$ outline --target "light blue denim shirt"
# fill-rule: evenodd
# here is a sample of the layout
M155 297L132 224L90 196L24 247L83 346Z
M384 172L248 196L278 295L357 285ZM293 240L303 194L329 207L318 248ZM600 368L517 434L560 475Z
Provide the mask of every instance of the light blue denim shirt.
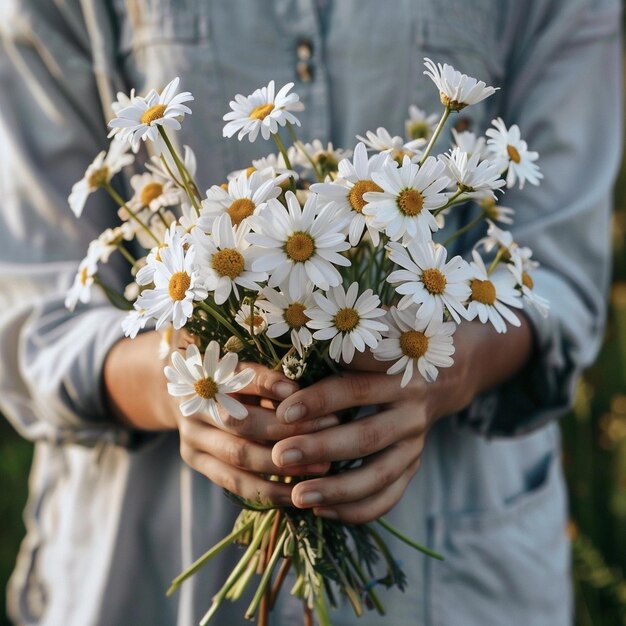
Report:
M176 433L146 438L115 425L102 406L101 367L108 350L121 336L120 315L100 298L71 314L63 306L64 295L90 240L116 221L115 207L92 197L82 218L76 221L66 202L71 187L106 141L106 122L117 90L160 88L177 74L196 98L179 138L197 152L201 189L271 150L273 145L222 140L221 130L229 99L275 79L278 85L293 81L306 107L301 138L332 140L336 146L353 147L356 135L381 125L400 135L409 104L439 111L438 93L422 74L422 57L429 56L502 88L496 95L451 119L481 133L496 115L518 125L533 150L539 151L544 183L507 194L506 203L516 209L515 237L532 248L542 267L535 273L535 289L551 300L552 312L547 321L528 311L534 329L537 354L517 378L476 400L463 415L442 419L429 433L421 469L389 518L407 534L445 554L445 563L427 560L391 542L408 575L407 593L383 594L392 626L559 626L571 622L566 510L555 419L569 404L577 374L593 360L601 338L609 273L609 224L611 187L619 157L621 80L618 0L328 0L1 0L0 13L0 408L22 434L37 443L26 519L28 530L9 590L10 611L16 623L52 626L190 625L205 611L231 557L225 554L169 600L164 594L172 577L229 530L236 512L215 486L181 462ZM298 624L300 603L286 601L277 608L275 625ZM384 623L375 613L358 621L345 607L334 614L334 625ZM215 623L243 624L242 607L228 606ZM105 279L122 287L127 276L112 264ZM472 218L472 206L455 213L450 228ZM467 236L458 242L458 251L467 254L475 240ZM300 58L297 49L304 42L311 58Z

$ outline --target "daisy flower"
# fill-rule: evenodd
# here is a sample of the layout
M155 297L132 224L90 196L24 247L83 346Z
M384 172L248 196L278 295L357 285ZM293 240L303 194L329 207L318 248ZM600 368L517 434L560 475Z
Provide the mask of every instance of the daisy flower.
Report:
M115 175L125 167L133 163L135 157L128 153L129 146L122 140L114 138L111 143L108 151L101 151L87 169L83 178L73 185L68 201L71 209L76 217L80 217L88 197L94 192L109 183Z
M194 229L195 238L193 248L198 252L198 260L203 268L203 282L207 290L213 294L216 304L221 305L226 301L232 292L239 298L238 286L256 292L260 291L259 283L267 280L267 273L260 271L253 271L252 266L255 260L259 255L259 251L254 249L246 239L250 229L248 222L243 224L235 232L229 214L223 214L214 220L212 233L208 236L198 229Z
M279 197L281 189L274 179L264 180L263 176L257 172L252 172L249 176L244 169L237 177L230 180L226 189L216 185L212 186L206 193L206 197L202 202L201 215L197 224L206 232L210 232L213 227L213 222L218 216L226 214L230 216L233 226L238 227L243 220L251 216L263 208L268 200Z
M180 187L178 168L168 150L159 155L153 155L145 167L153 174L164 181L170 181ZM185 145L183 155L183 164L193 181L197 172L197 160L194 152L189 146Z
M495 249L502 250L506 253L503 260L508 261L512 251L517 245L514 241L512 233L499 228L491 220L487 220L488 226L487 235L481 239L475 244L475 248L482 247L488 253Z
M377 247L379 240L379 231L372 226L373 217L364 215L363 210L367 203L363 197L366 192L376 191L380 192L384 191L372 179L372 173L380 170L383 164L388 158L388 154L376 154L368 159L365 143L359 142L354 151L354 158L352 163L348 158L341 160L338 167L339 178L333 182L312 184L310 190L320 195L320 199L329 203L337 210L350 215L349 234L349 241L352 246L356 246L361 238L366 226L371 237L373 244Z
M317 194L310 194L302 208L295 194L288 190L286 196L287 208L277 200L269 200L266 206L260 213L249 218L254 232L247 236L248 241L264 249L252 265L253 271L270 272L269 287L275 287L288 280L290 294L297 294L309 280L317 287L325 290L341 283L342 277L335 265L347 267L351 262L340 253L350 248L350 244L345 240L344 229L348 220L338 218L331 206L317 212Z
M337 362L343 359L346 364L353 360L355 349L362 353L366 346L374 350L381 338L380 332L387 330L387 325L374 319L385 315L385 309L379 308L380 298L369 288L358 297L358 283L353 282L347 292L340 285L329 290L326 297L318 292L313 294L317 307L305 310L305 314L311 319L307 324L308 328L317 329L312 338L323 340L332 340L329 347L329 356Z
M146 315L157 320L156 325L157 330L167 323L172 322L175 329L181 329L193 313L193 302L203 300L208 296L207 291L202 284L198 269L194 263L195 251L192 247L186 251L173 223L169 232L169 245L160 249L159 254L160 260L155 259L153 277L154 289L148 289L143 291L135 303L135 308L146 310Z
M461 73L448 64L434 63L430 58L424 58L426 69L423 73L433 81L439 90L442 104L447 108L454 111L458 111L469 105L475 104L492 95L498 89L487 85L482 81Z
M511 272L516 282L517 289L521 292L524 301L532 306L545 318L549 316L550 305L549 301L538 294L534 290L534 282L529 272L523 269L520 264L511 263L507 265L507 269Z
M472 131L466 131L460 132L453 128L451 131L452 133L455 145L462 151L466 153L471 157L475 154L478 154L480 160L487 158L486 149L486 138L481 136L477 137Z
M410 105L409 110L409 118L405 122L405 132L407 137L412 141L420 141L421 145L425 145L432 135L438 123L439 119L437 114L428 115L421 109L414 105Z
M417 314L423 319L443 319L445 308L457 323L468 316L465 303L471 292L469 286L470 272L468 264L458 255L446 262L447 251L444 246L431 242L422 243L412 242L405 246L393 242L387 245L390 260L403 268L392 272L387 279L390 284L397 284L395 291L403 296L397 306L401 310L407 308L412 304L420 304Z
M134 339L137 335L146 325L149 319L144 309L133 309L122 319L122 328L126 337Z
M119 111L132 105L136 97L135 89L132 88L129 96L123 92L118 92L116 96L117 100L111 104L111 108L113 113L117 115ZM112 128L108 134L108 138L112 138L122 130L119 128Z
M334 148L332 142L327 143L325 147L319 139L315 139L310 143L306 143L301 147L316 165L318 171L324 179L328 175L337 171L339 162L343 159L351 156L351 151L338 148ZM299 150L293 146L293 158L290 159L293 165L298 165L306 170L311 170L311 163L301 150Z
M288 284L281 285L280 291L266 287L261 292L266 299L257 301L257 305L265 311L268 325L267 336L271 338L277 338L289 333L292 345L296 348L299 355L303 356L305 349L312 344L312 335L306 324L311 320L304 311L315 306L313 295L314 285L309 281L299 293L291 295Z
M518 182L521 190L527 180L534 185L538 185L543 176L535 162L538 158L538 153L534 151L529 151L527 144L521 137L519 127L515 124L508 128L500 117L492 121L494 128L490 128L485 132L488 137L487 148L499 164L502 171L506 171L506 182L509 189Z
M190 92L176 93L180 80L177 76L163 90L159 95L154 89L145 97L136 97L130 105L116 112L116 117L108 123L111 128L120 128L119 136L130 142L134 150L137 150L141 141L149 139L153 142L158 138L158 126L178 130L182 127L178 119L187 114L191 114L191 110L183 103L194 100Z
M127 224L113 228L107 228L104 232L100 234L98 238L90 242L89 247L89 255L93 255L97 262L107 263L111 254L117 250L119 245L124 241L131 241L134 237L134 232L129 228Z
M131 176L130 183L134 193L133 197L127 203L129 207L135 212L145 207L149 208L154 213L165 207L178 205L185 199L185 195L169 178L165 178L155 173L144 173Z
M456 183L459 190L467 194L469 198L484 197L487 193L495 197L494 191L504 186L505 182L500 175L501 170L497 162L489 160L479 161L481 153L477 152L470 156L457 146L453 148L450 154L445 154L438 157L446 164L448 176Z
M244 405L229 395L246 387L254 379L254 371L248 367L237 374L234 373L238 363L238 356L230 351L220 360L220 347L216 341L210 341L203 358L197 346L191 343L187 348L185 358L178 352L173 352L171 358L172 366L165 366L164 372L168 382L168 393L175 397L192 396L179 405L182 416L189 416L198 413L208 413L216 423L223 426L223 422L220 410L238 420L244 419L248 413Z
M95 281L95 277L97 270L97 257L93 250L89 249L86 257L82 260L80 264L72 286L67 293L64 304L67 309L73 312L79 301L85 304L90 302L91 298L91 288Z
M522 308L523 304L520 293L516 288L516 280L509 271L501 267L497 268L492 274L488 275L483 260L475 249L472 253L474 261L470 263L471 273L470 287L471 291L468 308L471 320L477 316L482 323L490 322L498 333L503 333L507 330L505 320L514 326L521 326L520 320L509 307Z
M235 321L249 333L252 330L251 334L258 335L265 331L268 325L266 316L263 310L257 305L244 302L235 316Z
M406 142L401 136L393 136L383 127L379 127L375 132L371 131L367 131L365 137L358 135L356 137L359 141L364 143L370 150L387 153L397 162L401 163L405 155L411 158L420 156L419 149L424 143L419 140Z
M284 86L275 95L275 84L272 79L267 86L255 90L253 94L246 97L240 94L236 95L234 100L230 102L231 111L225 114L223 118L227 123L223 129L223 137L232 137L236 132L240 141L247 135L250 142L254 142L260 132L264 140L268 140L271 134L277 134L279 126L284 126L288 123L300 126L300 122L290 111L302 111L304 107L297 94L289 92L295 84L291 82Z
M492 194L487 193L483 196L476 199L486 218L491 221L509 225L513 224L513 217L515 212L513 208L508 207L497 204L496 200Z
M449 185L450 179L445 174L445 164L429 156L421 166L411 162L406 156L401 166L397 167L395 162L388 160L379 171L372 174L373 181L381 187L382 192L371 191L364 194L363 198L368 203L363 209L363 214L373 217L373 227L383 229L393 242L403 237L409 240L415 239L426 241L432 238L431 232L438 231L438 223L430 211L446 205L447 195L441 192Z
M392 375L403 373L400 387L404 387L413 379L415 367L426 381L433 382L438 378L438 368L453 366L451 355L455 352L452 336L456 328L454 322L443 322L438 318L428 319L416 315L416 306L403 311L397 310L394 306L390 309L385 319L389 327L373 354L376 359L382 361L397 361L387 370L387 374Z

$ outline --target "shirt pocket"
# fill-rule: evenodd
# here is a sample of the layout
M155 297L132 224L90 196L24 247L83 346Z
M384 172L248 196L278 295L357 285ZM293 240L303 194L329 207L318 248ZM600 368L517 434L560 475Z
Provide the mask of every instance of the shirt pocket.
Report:
M571 619L571 594L569 582L569 544L565 536L566 505L560 464L556 455L552 453L545 459L545 469L534 487L518 496L497 511L435 516L429 521L434 548L445 555L444 562L428 561L426 580L427 626L528 626L567 626Z

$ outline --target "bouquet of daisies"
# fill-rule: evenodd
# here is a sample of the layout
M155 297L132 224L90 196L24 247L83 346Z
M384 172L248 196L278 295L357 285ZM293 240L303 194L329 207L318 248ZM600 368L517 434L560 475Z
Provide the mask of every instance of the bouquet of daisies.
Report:
M289 83L276 92L273 81L248 96L236 95L225 116L224 137L273 140L278 152L252 163L202 194L195 181L197 166L192 150L176 151L171 138L190 111L191 93L178 91L178 78L158 93L119 95L111 123L111 148L97 156L68 198L72 210L79 217L90 193L104 189L119 206L120 225L107 230L90 245L65 302L69 308L89 301L92 284L102 287L113 304L129 311L123 324L126 335L133 338L146 326L163 332L166 355L170 352L171 331L184 329L193 339L185 353L174 351L165 370L170 394L179 398L183 417L203 412L220 425L225 418L246 419L248 411L232 394L244 389L254 377L251 368L237 370L239 361L260 363L306 385L340 370L358 352L371 351L375 359L389 362L388 372L404 387L415 375L434 382L440 369L452 366L456 325L476 318L502 332L521 323L514 311L528 303L547 315L548 302L533 291L532 270L537 266L529 249L516 244L511 234L497 225L511 224L513 210L497 203L503 188L539 182L542 176L517 127L496 119L484 137L453 131L454 144L445 154L431 154L449 115L492 95L496 88L426 58L426 72L439 90L444 112L438 117L411 106L406 139L392 135L383 127L367 132L350 152L317 141L304 145L295 134L302 105ZM313 512L230 496L243 507L232 532L173 581L170 593L220 551L234 543L244 548L243 555L216 595L202 623L206 625L224 600L236 600L254 579L257 590L245 614L263 625L290 568L296 573L292 594L302 599L309 621L314 611L320 624L330 624L328 608L341 593L360 615L366 607L385 613L372 582L403 589L406 579L379 531L389 532L414 547L438 558L382 520L357 527L314 516ZM119 294L100 279L97 268L117 251L129 262L135 280ZM123 198L111 183L115 175L132 164L143 141L149 143L154 154L145 172L131 177L132 198ZM478 217L438 243L437 236L449 213L470 200L481 208ZM458 236L486 222L487 231L468 259L448 256L447 246ZM341 472L358 461L334 464L330 472ZM269 480L298 481L298 477L265 476ZM139 259L130 252L140 247L146 251Z

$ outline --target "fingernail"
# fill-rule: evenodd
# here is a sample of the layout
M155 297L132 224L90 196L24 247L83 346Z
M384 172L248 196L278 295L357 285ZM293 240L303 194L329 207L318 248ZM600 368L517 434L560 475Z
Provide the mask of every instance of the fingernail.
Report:
M318 426L320 430L336 426L340 423L339 419L335 416L326 416L328 417L321 418L318 423Z
M285 411L284 418L287 423L292 422L300 419L305 416L306 412L306 408L304 404L298 403L291 406Z
M302 506L309 506L319 504L323 501L323 497L321 493L317 492L306 492L300 496L299 501Z
M298 390L298 386L282 381L281 382L275 383L272 388L273 393L280 399L285 399L294 393Z
M333 520L338 519L338 515L334 510L330 509L318 509L320 510L315 510L314 512L317 516Z
M287 449L280 457L280 462L282 466L287 465L295 464L302 460L303 454L300 450L296 449Z

